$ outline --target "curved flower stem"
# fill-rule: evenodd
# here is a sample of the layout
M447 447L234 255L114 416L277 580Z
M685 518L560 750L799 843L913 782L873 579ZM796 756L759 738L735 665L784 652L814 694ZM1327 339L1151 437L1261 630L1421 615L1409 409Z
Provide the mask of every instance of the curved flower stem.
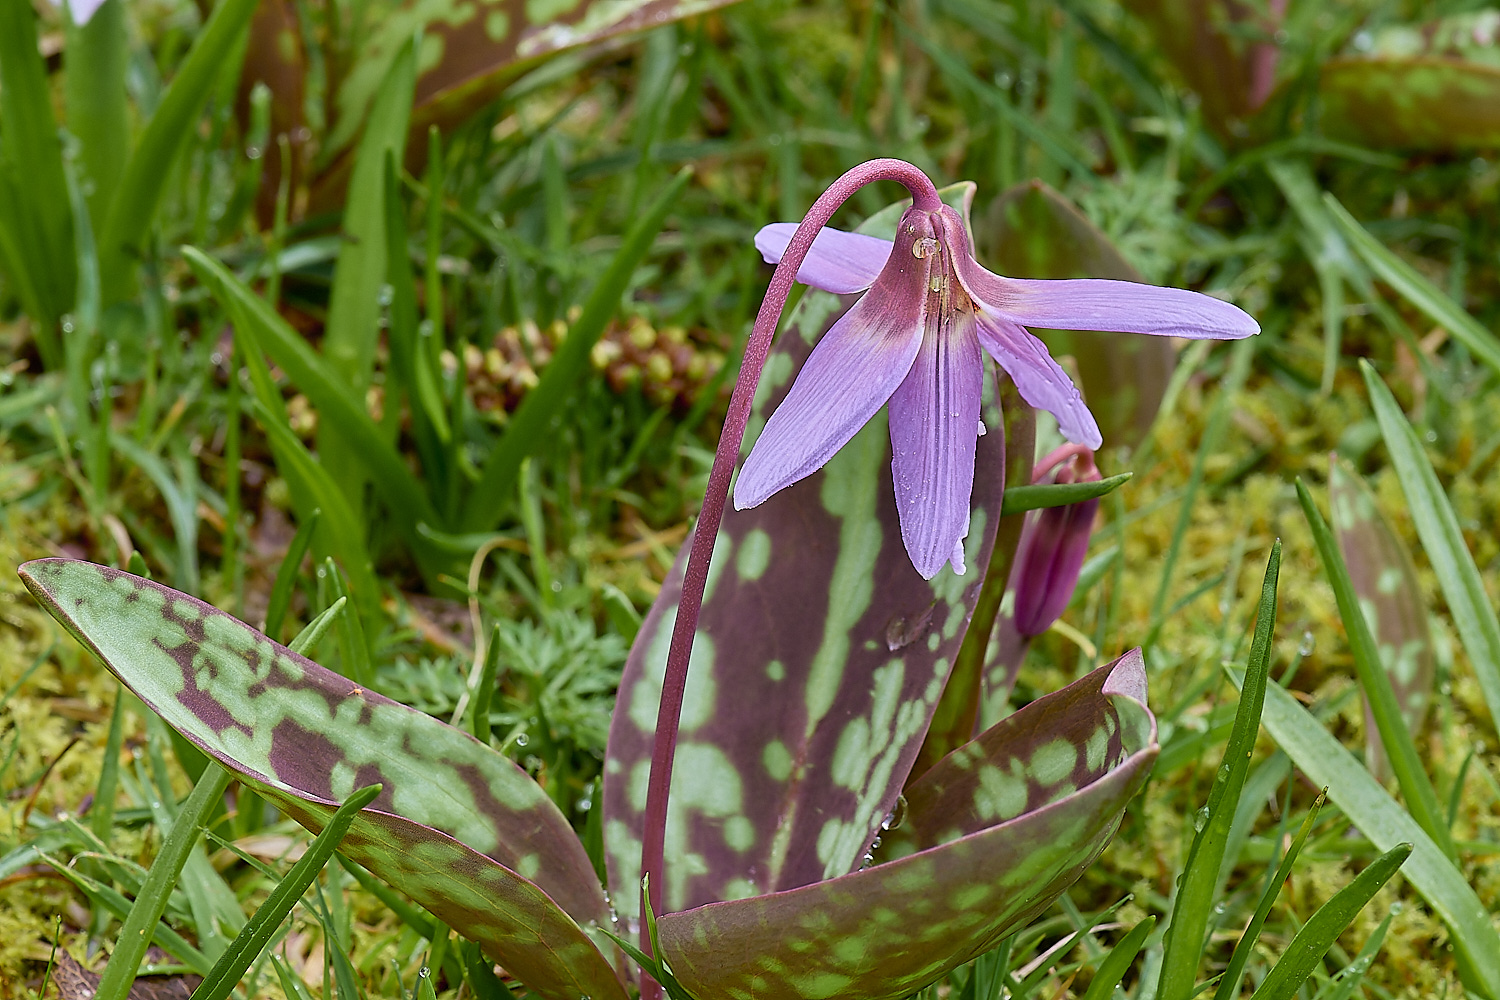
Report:
M817 199L794 234L774 272L752 330L724 424L684 572L681 595L665 669L647 791L643 845L643 873L649 874L650 902L655 912L662 913L665 830L668 797L690 654L703 599L711 556L753 401L779 319L799 269L817 235L841 205L859 188L875 180L895 180L912 193L915 208L937 212L942 203L931 180L917 167L898 159L882 158L858 165L841 176ZM642 945L649 952L649 940Z

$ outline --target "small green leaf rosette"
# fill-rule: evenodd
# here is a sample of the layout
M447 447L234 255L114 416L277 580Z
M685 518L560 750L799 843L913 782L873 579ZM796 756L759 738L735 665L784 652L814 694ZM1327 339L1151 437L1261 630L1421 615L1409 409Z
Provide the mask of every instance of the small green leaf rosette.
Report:
M800 888L668 914L659 919L662 954L678 981L697 996L785 1000L856 996L870 1000L898 1000L998 944L1005 935L1035 917L1084 872L1112 838L1127 804L1147 779L1158 750L1155 718L1146 705L1146 679L1140 650L1134 650L1069 686L1032 703L945 758L908 789L904 819L885 834L881 855L892 860Z
M582 843L542 789L514 763L461 731L364 688L286 648L202 601L130 574L75 560L45 559L24 564L20 575L37 600L137 695L177 730L310 830L321 830L351 790L379 782L384 791L354 820L340 850L478 943L510 972L546 1000L627 1000L622 978L607 957L619 954L600 929L611 924L607 903Z

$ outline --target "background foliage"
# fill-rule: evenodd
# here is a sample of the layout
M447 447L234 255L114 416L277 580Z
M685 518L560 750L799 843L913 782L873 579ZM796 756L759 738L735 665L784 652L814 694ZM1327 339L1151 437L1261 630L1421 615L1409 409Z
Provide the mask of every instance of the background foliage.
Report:
M1281 604L1270 674L1349 748L1368 744L1353 652L1292 481L1300 475L1342 532L1327 486L1332 449L1351 462L1414 564L1407 592L1428 628L1433 683L1426 716L1406 716L1463 874L1491 913L1500 905L1500 746L1471 643L1412 506L1355 359L1370 358L1414 428L1482 576L1481 597L1495 594L1500 443L1493 331L1499 311L1496 13L1470 1L1266 3L956 0L665 5L678 24L596 39L558 54L518 40L534 4L492 4L482 28L452 11L362 2L107 2L82 30L50 8L0 0L0 563L64 553L125 566L137 550L152 574L286 638L347 592L354 608L317 646L318 659L444 720L470 711L466 682L496 641L500 674L487 710L494 741L536 775L587 840L610 707L627 648L697 508L728 383L767 274L749 240L764 222L797 219L826 182L863 158L900 155L944 182L974 180L980 259L1007 273L1098 271L1062 223L1013 188L1036 177L1060 193L1117 248L1110 267L1231 297L1262 321L1257 341L1142 359L1093 340L1068 344L1109 440L1100 468L1136 476L1105 503L1089 569L1064 623L1034 643L1010 702L1021 706L1136 644L1145 645L1164 746L1154 777L1098 866L1007 952L1016 983L1042 996L1084 994L1111 946L1150 915L1165 921L1236 705L1219 665L1245 663L1264 553L1282 538ZM7 571L1 634L0 980L9 996L40 990L54 939L85 962L113 944L119 919L56 871L64 865L131 890L163 839L151 804L185 795L194 761L128 703L112 742L116 684L32 607ZM446 959L398 908L334 865L283 930L287 968L315 990L396 994L429 962L439 991L473 980L455 939ZM1353 918L1304 995L1460 996L1449 931L1400 877ZM1263 733L1219 875L1203 976L1222 969L1317 789ZM1253 987L1315 910L1381 853L1336 802L1324 807L1247 963ZM234 931L233 911L264 899L272 877L214 840L167 914L199 944ZM302 832L244 795L216 834L283 872ZM1157 925L1122 981L1130 997L1154 997L1164 933ZM839 216L849 228L897 194L865 190ZM100 833L108 851L77 846L66 815ZM279 967L261 965L256 989L287 990ZM1070 936L1127 893L1133 896L1088 935ZM1119 388L1167 397L1155 412ZM1362 237L1422 279L1380 263Z

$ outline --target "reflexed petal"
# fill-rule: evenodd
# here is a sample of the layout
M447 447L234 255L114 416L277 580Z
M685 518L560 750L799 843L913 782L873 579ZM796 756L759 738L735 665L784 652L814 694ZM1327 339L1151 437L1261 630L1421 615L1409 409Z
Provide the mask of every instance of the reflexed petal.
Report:
M855 293L871 287L889 258L893 245L890 241L860 234L825 228L819 233L799 269L796 281L837 294ZM755 236L755 245L767 263L779 262L797 227L796 223L775 223L763 227Z
M1256 321L1236 306L1201 293L1134 282L1099 279L1050 280L1005 278L980 267L970 253L953 254L960 279L974 300L990 312L1021 326L1155 334L1197 339L1241 339L1261 332ZM951 209L943 212L944 239L968 246L961 221Z
M824 335L805 362L790 391L771 416L744 463L734 489L735 509L749 509L820 468L877 412L906 377L921 344L925 297L901 287L892 289L883 282L872 289ZM924 281L927 269L913 258L917 281Z
M966 311L940 318L936 328L927 332L908 376L891 397L889 414L895 494L904 543L915 567L924 578L930 579L951 560L956 572L964 572L960 547L955 561L955 548L967 532L983 381L983 363L972 312Z
M978 314L978 338L983 347L1009 374L1026 403L1055 415L1062 433L1070 440L1096 450L1102 443L1102 437L1096 422L1070 378L1052 358L1042 342L1018 325L982 312Z

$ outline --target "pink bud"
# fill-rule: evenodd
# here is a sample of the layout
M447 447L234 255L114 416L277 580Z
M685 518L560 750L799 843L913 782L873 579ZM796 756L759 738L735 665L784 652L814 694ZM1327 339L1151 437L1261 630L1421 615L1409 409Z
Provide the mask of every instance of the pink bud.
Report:
M1015 593L1014 625L1020 635L1028 637L1044 633L1065 610L1072 596L1087 550L1099 503L1098 498L1031 512L1022 535L1011 580ZM1045 457L1034 471L1033 483L1049 481L1048 474L1055 469L1049 480L1055 483L1098 481L1101 477L1089 448L1068 444Z

